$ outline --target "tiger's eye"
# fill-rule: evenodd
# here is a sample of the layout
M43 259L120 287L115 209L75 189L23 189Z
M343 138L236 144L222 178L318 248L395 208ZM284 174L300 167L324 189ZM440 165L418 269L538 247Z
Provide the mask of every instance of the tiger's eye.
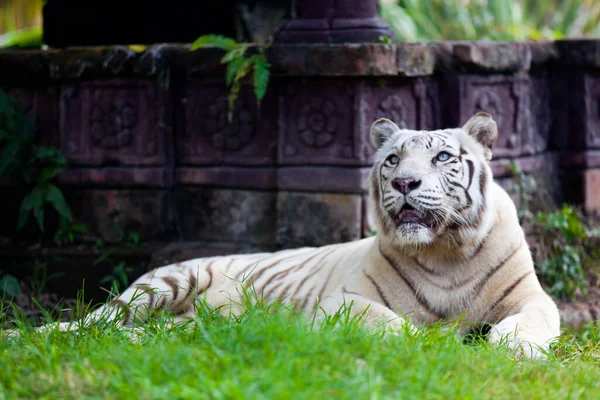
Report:
M399 163L399 157L393 154L389 156L386 161L390 163L391 165L395 165Z
M445 152L441 152L437 155L436 159L441 162L443 162L449 160L451 156L449 153Z

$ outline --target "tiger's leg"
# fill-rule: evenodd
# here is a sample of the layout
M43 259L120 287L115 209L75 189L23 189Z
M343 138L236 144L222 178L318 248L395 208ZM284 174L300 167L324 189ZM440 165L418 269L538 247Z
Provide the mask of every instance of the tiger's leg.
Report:
M506 343L508 347L514 351L517 358L534 358L542 359L546 357L544 351L548 349L552 341L556 339L560 334L560 317L555 303L545 294L539 294L526 301L518 313L511 315L502 320L491 329L488 340L491 343Z
M326 316L323 314L332 315L339 311L344 305L349 307L352 302L350 312L352 316L363 315L363 322L366 326L374 328L377 330L382 330L386 333L398 334L407 329L413 332L417 331L416 327L406 319L396 313L381 303L375 302L365 297L355 293L344 293L339 291L334 293L329 297L324 299L320 306L322 312L318 314L318 319Z
M37 328L37 330L44 331L55 329L62 331L71 331L82 325L86 326L93 321L99 321L108 322L116 320L130 326L135 323L144 322L154 310L163 310L175 314L179 323L183 319L193 318L195 295L204 290L211 284L213 271L209 266L205 268L197 263L186 262L179 264L174 264L158 268L143 275L131 284L123 293L113 300L108 302L84 317L80 321L49 324Z
M211 284L213 272L209 266L205 268L197 263L187 263L174 264L158 268L145 274L138 279L118 297L93 312L92 317L107 316L111 319L115 317L117 309L121 309L124 326L138 322L144 322L154 310L163 310L178 315L184 315L193 310L195 295L204 290Z

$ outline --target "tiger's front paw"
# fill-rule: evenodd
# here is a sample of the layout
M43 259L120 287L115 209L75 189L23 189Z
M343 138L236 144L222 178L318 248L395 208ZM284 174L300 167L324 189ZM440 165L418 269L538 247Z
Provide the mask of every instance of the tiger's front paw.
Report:
M513 353L517 359L547 359L546 354L552 341L548 334L542 330L536 330L531 327L523 326L519 326L517 316L513 316L506 319L493 327L490 331L488 341L493 344L506 345Z

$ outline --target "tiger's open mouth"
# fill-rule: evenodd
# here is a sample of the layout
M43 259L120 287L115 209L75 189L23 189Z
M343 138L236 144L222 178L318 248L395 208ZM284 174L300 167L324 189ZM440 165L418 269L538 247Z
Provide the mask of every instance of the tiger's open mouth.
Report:
M422 212L409 204L405 203L403 207L393 217L397 225L408 224L419 224L424 226L430 229L434 228L434 220L431 214L426 212Z

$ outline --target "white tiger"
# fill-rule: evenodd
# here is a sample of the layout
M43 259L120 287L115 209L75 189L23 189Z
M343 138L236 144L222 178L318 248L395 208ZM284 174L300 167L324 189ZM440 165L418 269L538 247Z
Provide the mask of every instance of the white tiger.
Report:
M461 334L484 323L492 325L488 340L493 343L503 340L521 357L542 358L549 344L560 335L560 321L556 305L543 290L536 277L530 252L513 203L507 193L494 182L489 164L497 131L496 123L488 113L477 113L462 128L427 131L400 129L390 120L380 118L371 126L371 138L377 150L370 178L370 195L374 203L378 232L376 236L347 243L266 253L199 258L158 268L140 277L120 296L91 314L92 319L104 314L120 315L125 325L144 321L153 309L162 309L178 315L178 319L192 318L196 313L194 300L199 294L208 306L220 308L222 313L239 312L242 302L243 287L253 286L255 291L266 299L286 302L307 313L315 312L320 316L335 313L340 307L353 301L352 314L364 313L364 322L373 326L383 323L393 332L400 332L404 324L411 329L441 320L462 321ZM68 329L67 323L61 323L61 329Z

